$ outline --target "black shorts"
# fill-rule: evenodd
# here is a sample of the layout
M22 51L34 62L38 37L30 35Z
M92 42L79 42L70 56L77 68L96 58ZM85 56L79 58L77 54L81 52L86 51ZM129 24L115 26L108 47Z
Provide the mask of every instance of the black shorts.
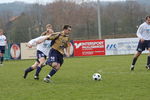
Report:
M0 53L5 53L5 46L0 46Z
M42 52L38 50L37 51L37 55L36 53L37 57L37 60L36 61L40 63L39 60L42 56L43 57L46 59L47 56Z
M143 42L139 41L137 49L138 52L141 52L145 50L146 49L150 48L150 40L146 40Z
M63 59L63 55L58 51L52 48L49 53L49 55L48 59L46 63L47 64L51 66L52 63L55 62L60 64L60 67L62 65L64 60Z

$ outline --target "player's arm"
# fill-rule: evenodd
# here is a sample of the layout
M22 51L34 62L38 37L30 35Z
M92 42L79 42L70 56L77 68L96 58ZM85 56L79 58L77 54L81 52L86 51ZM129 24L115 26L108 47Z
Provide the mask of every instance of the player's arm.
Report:
M60 34L61 33L57 32L52 34L48 37L48 39L53 40L59 36Z
M43 42L48 39L51 35L50 33L50 35L42 36L38 39L37 38L36 44L39 44Z
M66 56L69 57L70 57L70 42L68 42L67 45L66 49L65 47L66 51Z
M41 43L45 41L48 37L49 36L41 36L39 37L31 40L25 45L28 46L30 48L32 48L32 46L36 46L36 45Z
M7 41L6 36L4 37L5 45L6 49L8 49L8 45Z
M53 40L58 37L60 33L56 32L58 33L54 33L49 35L44 36L40 36L40 37L30 42L34 42L36 45L41 43L44 42L44 41L50 39L48 40Z
M144 40L141 34L143 33L143 28L144 27L140 26L137 31L137 33L136 33L138 38L139 38L141 42L144 42Z
M27 47L31 48L33 48L31 47L36 45L36 43L35 39L33 39L29 41L26 45Z
M8 44L5 36L5 46L7 50L8 48Z

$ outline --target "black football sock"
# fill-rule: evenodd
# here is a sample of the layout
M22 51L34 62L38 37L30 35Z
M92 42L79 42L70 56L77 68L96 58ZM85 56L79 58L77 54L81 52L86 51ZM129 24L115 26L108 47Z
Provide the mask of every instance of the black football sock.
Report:
M150 63L150 56L148 56L147 59L147 64L149 67Z
M3 63L4 59L4 57L1 57L1 65Z
M0 57L0 64L1 62L1 58L3 57Z
M57 71L57 69L53 68L50 72L48 76L51 76L49 78L53 76Z
M133 58L132 65L136 65L135 64L137 60L137 58Z
M29 71L30 72L34 70L32 67L30 67L26 69L23 77L24 77L25 80Z
M39 76L40 70L41 72L41 67L38 66L36 70L35 76Z
M30 67L25 70L26 73L30 72L34 70L32 67Z

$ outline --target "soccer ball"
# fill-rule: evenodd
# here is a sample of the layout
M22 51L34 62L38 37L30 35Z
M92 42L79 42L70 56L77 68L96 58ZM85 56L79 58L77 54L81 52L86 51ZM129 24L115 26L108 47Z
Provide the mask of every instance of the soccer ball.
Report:
M98 73L94 73L92 77L94 81L95 80L101 80L102 78L100 74Z

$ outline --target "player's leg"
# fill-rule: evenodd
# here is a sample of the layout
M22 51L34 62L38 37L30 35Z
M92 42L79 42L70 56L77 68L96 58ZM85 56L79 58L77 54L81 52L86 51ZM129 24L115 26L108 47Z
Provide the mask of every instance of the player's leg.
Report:
M34 79L39 80L39 74L42 68L42 66L45 62L46 61L46 57L43 57L39 58L39 63L37 67L36 72L34 76Z
M22 77L26 78L29 72L30 72L37 68L37 67L39 63L36 61L31 67L27 68L24 72L24 76Z
M3 64L4 59L3 54L2 52L1 54L1 58L0 56L1 60L0 58L0 64Z
M149 52L148 55L147 60L147 64L146 69L147 67L150 71L150 41L146 41L148 42L147 45L148 43L148 47L147 47Z
M44 77L44 82L50 82L50 78L55 74L56 74L56 73L60 68L60 64L56 62L53 62L52 64L52 68L48 75L47 75L45 79Z
M139 41L137 48L137 51L133 58L132 63L130 69L132 72L134 70L136 62L139 56L141 55L142 51L144 51L146 46L146 42L145 41L143 42Z
M53 63L52 64L52 68L48 75L48 78L52 77L60 68L60 64L56 62L55 62Z
M131 71L133 71L137 60L138 58L141 54L141 52L137 51L133 58L131 66L130 70L131 68Z
M147 63L146 68L149 69L150 69L150 48L148 48L149 54L148 52Z
M49 59L48 57L47 64L53 67L52 68L52 69L46 77L47 78L44 78L45 83L46 82L49 82L51 77L55 74L56 74L56 73L60 68L63 63L63 55L59 53L59 52L54 50L54 51L49 54Z
M2 53L0 51L0 64L2 64Z
M4 46L0 46L0 64L3 64L4 58L3 56L5 52L5 47Z

